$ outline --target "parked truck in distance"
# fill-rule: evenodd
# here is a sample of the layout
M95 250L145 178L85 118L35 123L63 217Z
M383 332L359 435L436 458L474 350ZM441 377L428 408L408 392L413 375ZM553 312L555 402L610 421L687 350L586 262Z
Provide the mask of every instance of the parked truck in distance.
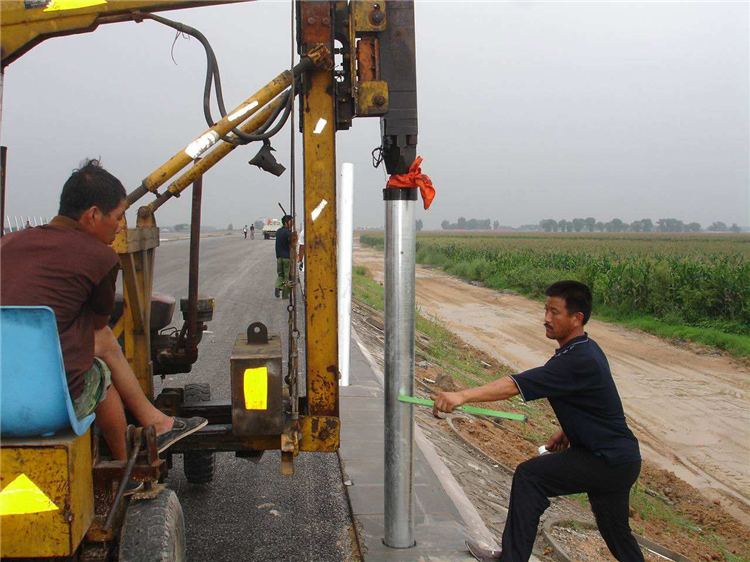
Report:
M262 229L264 239L268 239L275 238L277 230L282 226L279 219L268 219Z

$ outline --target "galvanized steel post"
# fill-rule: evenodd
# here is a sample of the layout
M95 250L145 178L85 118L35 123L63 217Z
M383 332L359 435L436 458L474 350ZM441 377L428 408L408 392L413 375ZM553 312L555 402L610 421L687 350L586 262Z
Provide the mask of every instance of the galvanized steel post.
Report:
M415 213L417 190L409 188L385 188L383 194L386 206L385 255L385 473L384 481L385 507L384 519L385 531L384 543L391 548L409 548L414 546L414 507L412 486L414 467L414 419L413 406L398 401L399 394L413 396L414 384L415 278L415 248L416 244Z

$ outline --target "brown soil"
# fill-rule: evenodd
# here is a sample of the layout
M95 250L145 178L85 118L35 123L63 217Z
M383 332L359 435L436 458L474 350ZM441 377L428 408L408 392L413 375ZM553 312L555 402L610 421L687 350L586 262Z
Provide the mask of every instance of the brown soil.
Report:
M697 526L699 530L691 532L672 523L644 517L633 511L631 522L634 531L668 548L694 560L727 560L720 552L717 542L708 540L713 535L720 537L729 552L750 557L750 528L740 519L736 518L738 504L734 495L719 496L726 499L714 498L682 479L672 471L664 469L658 462L668 458L659 454L654 460L645 460L638 484L649 494L670 505L692 526ZM537 449L546 439L529 439L529 435L549 435L556 430L554 413L546 401L535 401L535 411L527 424L503 421L499 422L459 415L453 419L453 425L467 441L503 466L512 469L520 463L537 454ZM418 387L428 395L433 395L442 390L453 391L465 388L464 384L449 377L442 377L439 369L430 365L414 368ZM498 377L509 371L499 360L497 348L489 351L482 346L473 347L457 335L450 345L463 347L470 355L488 365L487 370ZM382 315L358 302L355 310L369 327L382 332ZM590 512L563 498L559 498L553 505L561 502L560 508L574 515L576 519L593 521ZM476 405L483 407L508 411L519 411L522 407L507 401ZM591 557L580 559L589 562L612 559L601 557L595 549ZM417 351L423 344L424 335L417 333ZM474 288L462 282L462 292ZM740 515L747 514L744 504L740 504ZM370 271L374 262L367 259L366 265ZM451 431L447 424L442 421L445 431ZM673 457L673 464L679 464L679 458ZM452 330L452 323L446 322L448 328ZM595 536L601 541L597 532Z
M632 429L639 439L644 458L675 474L699 489L709 500L715 500L746 524L750 525L750 370L747 364L719 354L698 350L693 346L679 346L651 335L592 320L587 326L589 333L606 352ZM478 286L436 270L417 265L417 303L424 315L438 318L456 335L498 361L518 371L542 365L554 352L555 342L546 339L541 324L542 304L527 298ZM383 280L383 253L355 245L354 264L366 266L376 280Z
M644 461L638 485L647 490L649 495L674 507L687 523L701 530L691 532L673 523L655 518L642 517L636 510L631 513L631 525L634 531L670 549L694 560L726 560L716 544L705 539L714 535L720 536L729 552L750 555L750 529L727 512L718 500L710 500L693 487L672 473L659 467L648 461ZM503 466L512 469L520 463L538 454L537 447L543 443L534 443L519 435L507 423L499 424L489 420L458 415L451 421L462 437ZM535 416L544 419L554 414L547 401L538 401L539 409ZM581 561L591 562L615 559L599 557L597 549L591 546L591 557L580 557ZM508 402L497 402L477 405L492 409L508 409ZM574 505L583 517L576 518L593 521L590 512ZM482 360L486 355L478 350L471 350L473 355ZM453 382L448 390L458 390L466 386ZM604 545L598 533L594 533L600 543ZM537 423L531 418L529 424Z

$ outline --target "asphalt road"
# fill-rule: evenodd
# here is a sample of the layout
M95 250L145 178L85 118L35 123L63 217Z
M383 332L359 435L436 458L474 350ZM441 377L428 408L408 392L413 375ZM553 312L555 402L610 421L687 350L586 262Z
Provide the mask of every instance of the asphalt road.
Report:
M176 455L168 483L177 492L185 514L188 552L190 561L348 561L354 558L351 536L351 521L337 454L301 454L297 457L296 474L291 477L281 475L279 452L267 452L258 465L228 453L218 454L214 482L206 486L189 485L183 476L181 455ZM215 297L216 305L214 316L200 346L200 356L191 373L167 377L163 385L174 386L200 382L210 382L213 398L230 398L229 359L236 336L254 321L263 321L271 332L281 332L286 354L287 301L274 299L275 262L274 243L258 237L253 241L235 235L201 238L200 292ZM188 240L163 242L157 253L155 290L178 298L188 295ZM176 310L174 321L181 324L181 314ZM272 508L258 509L263 504L273 504ZM163 384L156 378L157 390ZM298 320L304 325L301 313Z

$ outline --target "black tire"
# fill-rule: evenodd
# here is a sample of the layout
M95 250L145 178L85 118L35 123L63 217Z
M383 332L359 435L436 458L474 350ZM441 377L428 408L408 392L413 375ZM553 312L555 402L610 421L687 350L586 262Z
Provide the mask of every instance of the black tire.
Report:
M204 485L209 483L213 480L215 463L215 453L211 452L195 451L194 452L184 453L184 471L187 481L191 484ZM184 391L184 403L193 403L211 400L210 388L209 384L186 384Z
M121 532L118 562L183 562L187 561L186 554L185 527L183 512L176 494L172 489L164 489L156 498L149 500L132 500L127 509Z

